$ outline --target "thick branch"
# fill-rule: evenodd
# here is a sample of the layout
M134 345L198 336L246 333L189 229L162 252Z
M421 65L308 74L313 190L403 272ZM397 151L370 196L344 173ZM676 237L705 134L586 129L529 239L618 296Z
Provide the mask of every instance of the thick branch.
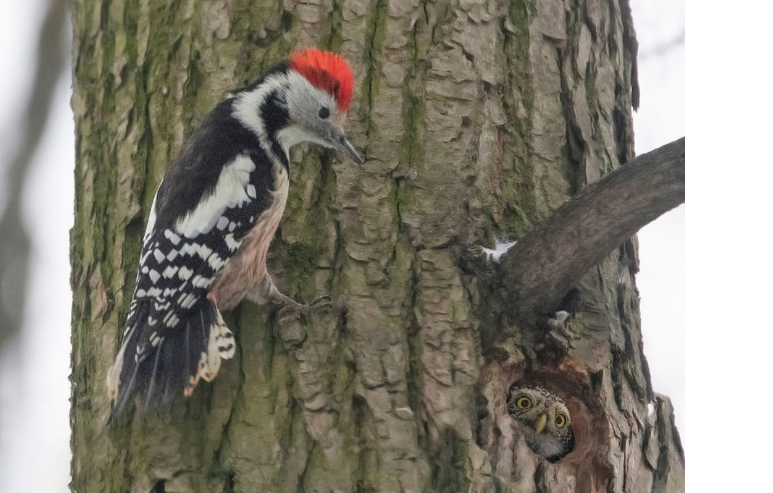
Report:
M563 205L541 224L519 241L502 259L503 281L515 298L510 305L511 313L516 319L527 323L532 322L538 314L553 311L563 297L587 270L645 225L685 201L685 139L681 138L656 150L643 155L611 172Z

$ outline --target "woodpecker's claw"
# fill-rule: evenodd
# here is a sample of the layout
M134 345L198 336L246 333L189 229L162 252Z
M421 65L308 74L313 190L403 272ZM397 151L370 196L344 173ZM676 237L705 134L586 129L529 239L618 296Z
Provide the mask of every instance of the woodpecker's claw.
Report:
M315 299L308 304L300 304L290 299L291 303L285 303L277 312L274 327L274 334L284 341L285 345L292 346L300 344L306 337L306 331L304 325L295 323L305 314L328 308L332 306L331 298L328 296L322 296Z
M328 295L324 295L319 297L318 297L313 300L307 305L307 309L314 310L327 307L332 305L332 298Z
M329 295L325 295L317 298L306 304L298 303L291 299L291 303L286 303L277 313L277 323L287 323L299 319L301 315L314 311L317 311L332 306L332 301Z
M285 303L283 307L279 309L276 314L276 324L275 329L299 320L302 315L331 307L333 303L330 296L325 295L316 298L307 304L303 304L288 298L289 303Z
M296 307L288 305L284 305L277 313L276 320L276 326L278 327L290 323L299 319L301 314L301 310Z

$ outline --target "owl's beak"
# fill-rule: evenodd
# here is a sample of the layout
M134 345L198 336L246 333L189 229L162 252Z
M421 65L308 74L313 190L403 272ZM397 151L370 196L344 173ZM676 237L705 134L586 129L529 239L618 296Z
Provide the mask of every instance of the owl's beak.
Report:
M547 421L547 415L543 414L539 417L539 418L536 424L535 429L536 433L539 434L545 429Z

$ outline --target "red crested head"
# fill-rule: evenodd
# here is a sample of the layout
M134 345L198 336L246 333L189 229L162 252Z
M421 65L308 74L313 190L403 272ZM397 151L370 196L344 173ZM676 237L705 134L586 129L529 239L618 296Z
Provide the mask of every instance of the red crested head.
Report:
M340 111L346 112L351 102L354 84L352 69L346 60L341 56L337 54L312 48L295 51L289 57L290 68L295 70L301 74L315 87L330 94L335 100Z

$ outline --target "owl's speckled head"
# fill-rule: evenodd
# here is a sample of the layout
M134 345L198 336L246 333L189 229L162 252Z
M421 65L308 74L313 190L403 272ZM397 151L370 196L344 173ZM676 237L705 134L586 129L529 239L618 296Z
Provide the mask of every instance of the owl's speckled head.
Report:
M574 435L571 428L571 417L568 409L563 400L554 394L541 387L535 386L524 386L512 385L507 396L507 406L508 412L517 424L525 439L526 443L533 452L544 457L552 463L556 462L572 451L574 447Z

